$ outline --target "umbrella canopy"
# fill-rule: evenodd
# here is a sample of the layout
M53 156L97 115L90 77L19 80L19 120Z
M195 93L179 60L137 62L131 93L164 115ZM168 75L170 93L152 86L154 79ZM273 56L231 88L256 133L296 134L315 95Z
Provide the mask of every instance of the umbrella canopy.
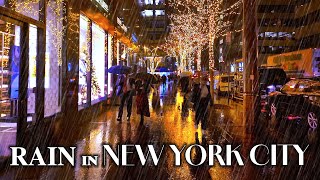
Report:
M164 67L160 67L156 69L156 72L170 72L170 70L168 68Z
M115 66L113 66L108 69L108 72L114 74L129 74L131 71L131 67L119 65Z
M180 77L188 77L193 75L192 72L188 71L184 71L186 72L182 72L180 75Z
M181 76L180 81L189 81L189 77L185 76L186 77L182 77Z
M136 80L137 79L143 79L151 83L151 84L155 84L158 83L158 78L154 75L148 73L142 72L138 73L135 75Z

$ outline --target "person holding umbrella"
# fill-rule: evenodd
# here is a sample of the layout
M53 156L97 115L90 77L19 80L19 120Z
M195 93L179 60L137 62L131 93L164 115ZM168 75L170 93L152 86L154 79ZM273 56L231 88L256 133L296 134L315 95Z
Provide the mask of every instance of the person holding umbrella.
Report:
M131 114L132 108L132 102L134 91L135 82L133 78L128 78L128 76L126 75L124 76L123 91L120 104L118 116L117 121L121 121L122 119L124 104L127 103L127 121L130 121Z
M137 94L136 96L137 114L141 115L140 116L140 124L142 125L144 122L144 116L149 117L150 117L149 103L148 100L148 93L149 93L151 88L150 81L150 80L145 78L149 76L143 76L137 80L136 83L136 90Z
M130 119L132 107L132 99L134 87L134 80L130 78L129 79L127 73L128 75L131 71L131 68L127 66L119 65L115 65L117 66L113 66L108 69L108 72L113 74L117 74L119 75L118 78L116 85L116 94L117 96L121 96L121 98L118 116L117 121L121 121L122 119L123 110L125 102L127 103L127 120L129 121Z

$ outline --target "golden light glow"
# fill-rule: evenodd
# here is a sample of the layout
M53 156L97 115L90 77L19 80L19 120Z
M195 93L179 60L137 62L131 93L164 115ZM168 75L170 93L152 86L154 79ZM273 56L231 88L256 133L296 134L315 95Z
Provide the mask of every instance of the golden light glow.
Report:
M214 0L210 1L200 0L169 0L168 5L174 9L174 13L169 16L171 23L170 33L166 39L166 44L161 48L170 55L180 59L178 67L179 70L191 70L191 63L193 63L195 54L199 57L199 53L206 48L209 48L209 67L212 71L214 68L214 42L216 38L224 35L229 29L231 22L225 20L225 17L234 14L238 14L235 10L240 6L242 2L238 1L226 9L223 0ZM201 62L198 57L198 70L199 70Z

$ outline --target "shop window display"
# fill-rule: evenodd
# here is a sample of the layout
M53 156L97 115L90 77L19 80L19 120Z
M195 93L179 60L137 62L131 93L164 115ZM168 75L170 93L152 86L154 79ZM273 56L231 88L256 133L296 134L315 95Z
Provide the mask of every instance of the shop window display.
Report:
M49 0L47 6L46 31L46 55L45 62L46 60L45 83L45 104L44 113L46 117L53 115L61 111L61 81L62 77L61 76L62 54L62 46L63 36L65 31L65 27L63 25L63 4L59 3L54 0Z
M28 90L28 95L27 93L28 99L28 105L27 109L28 117L27 121L34 121L35 119L35 101L36 77L36 67L37 47L37 27L33 25L30 25L29 28L29 71Z
M92 59L91 80L91 102L94 103L99 102L99 100L104 98L105 96L104 90L105 76L105 34L104 30L94 23L92 25Z
M108 56L107 69L109 69L112 65L113 49L112 44L113 38L111 34L108 34ZM112 84L112 74L108 73L108 97L110 97L111 96L113 91Z
M78 101L78 105L81 106L85 105L87 102L87 80L90 70L90 65L89 46L90 40L89 27L90 29L89 21L85 16L81 15L80 18L80 40L79 51L80 49L79 56L80 56L79 63L79 86Z
M109 48L106 48L106 34L104 30L96 24L83 15L80 15L80 36L79 57L80 55L79 64L79 82L78 103L79 107L85 107L89 100L93 104L105 99L106 97L107 86L106 79L106 64L108 64L106 61L106 50ZM88 90L91 90L91 94L88 94ZM90 82L91 86L89 88L88 83Z
M14 146L16 143L16 132L18 113L18 100L20 92L19 91L19 80L21 76L20 70L21 56L20 36L21 30L20 26L4 21L0 19L0 80L0 130L2 131L0 134L0 157L10 156L11 152L8 146ZM9 129L11 132L4 132Z
M8 119L17 117L18 114L17 109L17 105L19 94L19 89L20 67L20 26L0 20L0 25L6 28L0 28L0 38L1 42L5 42L0 44L0 119Z
M121 52L120 47L120 42L118 39L116 42L116 49L117 47L116 51L117 55L116 53L117 63L118 65L121 59L120 58L120 52L121 54L120 50Z

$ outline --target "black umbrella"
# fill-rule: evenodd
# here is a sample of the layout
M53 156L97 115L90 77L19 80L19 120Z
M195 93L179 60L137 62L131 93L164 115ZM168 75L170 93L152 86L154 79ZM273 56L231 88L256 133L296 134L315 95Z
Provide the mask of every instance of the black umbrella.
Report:
M184 76L186 77L182 77L181 76L180 81L189 81L189 77Z
M119 65L115 65L117 66L113 66L108 69L108 72L114 74L129 74L131 71L131 67Z
M158 83L158 78L154 75L148 73L142 72L138 73L135 75L136 80L137 79L142 79L147 80L145 81L152 83L150 84L154 84Z
M156 69L156 72L170 72L170 70L168 68L164 67L160 67Z

